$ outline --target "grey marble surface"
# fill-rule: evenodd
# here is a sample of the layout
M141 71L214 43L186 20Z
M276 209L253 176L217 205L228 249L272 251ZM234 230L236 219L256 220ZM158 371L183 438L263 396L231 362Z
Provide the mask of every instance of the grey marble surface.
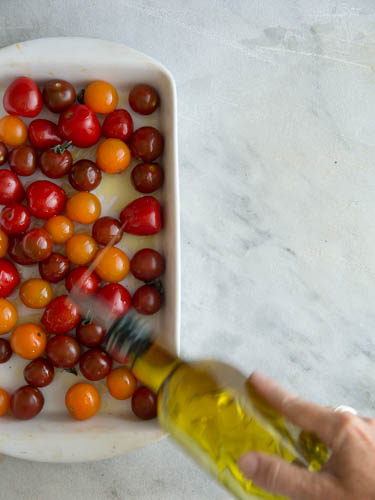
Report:
M368 416L375 413L374 327L375 317L375 161L375 6L373 0L233 0L157 0L92 0L88 2L69 0L2 0L0 12L0 45L33 38L63 35L91 36L122 42L161 60L175 76L178 91L182 241L182 352L187 357L217 357L235 363L248 372L258 367L302 395L324 404L350 403ZM1 500L145 499L159 500L226 499L230 498L178 451L168 439L138 452L99 463L72 465L38 464L0 457Z

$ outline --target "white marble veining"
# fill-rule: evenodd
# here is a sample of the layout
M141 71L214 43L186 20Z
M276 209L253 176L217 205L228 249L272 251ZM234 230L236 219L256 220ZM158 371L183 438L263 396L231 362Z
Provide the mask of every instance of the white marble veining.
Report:
M375 35L375 5L373 0L266 0L174 0L92 0L85 2L70 0L2 0L0 15L0 45L33 38L60 35L94 36L121 42L154 56L168 67L176 79L178 89L182 246L182 353L191 358L215 356L239 365L245 372L259 368L305 396L323 404L350 404L366 415L375 415L375 305ZM68 466L31 463L0 457L1 498L13 500L80 499L190 500L210 498L221 500L230 498L166 440L141 451L105 462Z

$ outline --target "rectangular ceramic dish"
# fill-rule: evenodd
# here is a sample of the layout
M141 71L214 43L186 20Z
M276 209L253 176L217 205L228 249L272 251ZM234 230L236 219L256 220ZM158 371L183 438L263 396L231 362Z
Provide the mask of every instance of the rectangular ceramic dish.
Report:
M79 38L50 38L24 42L0 49L0 82L1 96L5 89L17 76L30 76L42 87L45 82L54 78L60 78L70 81L78 91L93 80L106 80L113 84L119 92L120 98L119 107L129 108L127 101L128 92L136 83L148 83L156 88L160 96L161 105L159 111L148 117L132 114L135 121L135 128L146 125L157 126L165 138L165 148L161 161L165 174L164 185L158 196L163 206L165 227L157 237L138 237L125 235L119 245L131 256L141 247L154 247L165 255L167 265L163 283L166 291L165 305L152 321L162 343L176 353L179 348L180 291L179 248L179 212L177 144L176 93L173 78L161 64L147 56L121 45L102 40ZM103 381L97 383L102 397L101 412L90 420L81 422L73 420L65 409L64 398L67 388L84 378L62 371L56 371L55 381L43 391L45 398L45 406L41 414L29 421L18 421L10 416L0 418L0 453L32 460L55 462L87 461L106 458L142 447L161 438L163 434L156 420L147 422L139 420L132 414L129 401L117 401L110 396ZM131 185L130 172L135 162L123 174L116 176L105 175L101 184L95 192L102 203L102 215L118 216L120 211L127 203L140 196ZM11 391L24 384L23 369L27 362L14 355L9 362L0 366L0 386ZM10 298L17 306L21 322L39 320L41 312L29 309L20 303L17 290ZM72 152L74 159L83 158L95 159L95 148ZM38 275L37 266L25 267L19 266L22 279ZM139 284L133 277L127 277L123 283L132 293ZM22 179L25 185L43 176L39 173ZM57 121L57 115L44 111L40 116ZM60 184L66 189L68 195L74 191L64 179ZM54 289L59 294L65 293L63 284L58 284ZM5 113L1 105L0 117Z

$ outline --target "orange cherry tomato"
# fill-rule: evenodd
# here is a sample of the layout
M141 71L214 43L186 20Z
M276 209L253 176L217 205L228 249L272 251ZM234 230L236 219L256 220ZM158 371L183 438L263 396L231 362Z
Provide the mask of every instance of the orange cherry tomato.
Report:
M111 395L116 399L123 400L127 399L131 397L135 391L137 387L137 383L136 379L132 373L128 368L122 366L115 369L108 375L106 380L107 386Z
M94 264L95 266L95 271L102 280L110 282L118 282L124 279L128 274L130 267L130 262L128 257L124 251L116 247L107 247L102 249L97 253Z
M68 241L65 246L65 252L68 259L74 264L81 265L85 265L89 263L94 257L96 253L98 248L96 243L94 239L90 236L84 233L80 233L73 236Z
M46 221L44 225L44 229L49 233L52 239L55 244L62 244L69 240L73 234L74 230L74 226L72 221L68 217L61 215L55 215Z
M95 81L88 85L84 93L84 103L91 108L94 112L98 113L105 114L112 112L117 107L118 101L118 95L117 91L114 86L107 82L103 81Z
M96 414L100 408L100 395L97 389L92 384L81 382L70 387L65 396L65 404L70 414L75 418L79 420L85 420L90 418Z
M26 306L34 309L38 309L46 307L53 297L53 291L51 285L47 281L40 279L29 279L23 283L20 289L19 294L21 300Z
M13 147L19 146L26 142L27 136L27 128L25 124L21 119L16 116L11 116L7 115L0 119L0 141L4 142L7 145Z
M1 388L0 389L0 416L4 416L8 411L10 407L10 397L9 393L5 390Z
M15 326L18 320L18 315L16 309L12 303L5 299L1 298L0 301L0 335L7 333L12 330Z
M2 258L6 255L8 247L8 237L6 233L1 229L0 230L0 258Z
M96 151L96 162L101 170L109 174L118 174L124 171L129 166L131 159L131 153L129 148L122 140L115 138L108 138L99 144Z
M45 350L47 342L47 337L43 328L39 325L35 323L24 323L13 330L10 340L12 350L21 357L25 359L32 360L41 356Z
M87 192L79 192L72 196L67 202L66 207L66 211L67 215L71 220L85 224L89 224L93 223L100 217L101 213L101 205L99 200L94 194Z

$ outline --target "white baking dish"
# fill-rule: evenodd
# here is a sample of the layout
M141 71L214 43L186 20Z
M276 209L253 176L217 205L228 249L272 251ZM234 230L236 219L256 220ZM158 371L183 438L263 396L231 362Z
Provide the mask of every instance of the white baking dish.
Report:
M164 230L156 237L137 237L125 235L121 244L127 251L130 257L139 248L150 246L161 250L166 258L167 268L164 280L166 299L164 307L153 320L154 327L160 335L161 342L172 350L178 352L179 345L180 297L179 209L177 145L176 91L172 76L161 64L149 57L124 46L103 40L80 38L50 38L24 42L0 49L0 88L2 92L13 79L19 76L28 76L36 80L40 85L52 78L62 78L71 82L78 91L90 81L101 79L114 83L120 94L119 106L128 108L127 95L131 87L137 83L149 83L159 91L161 102L160 111L149 117L142 117L132 112L136 128L143 125L156 125L165 136L165 149L161 160L165 173L165 182L159 196L164 208ZM64 402L66 388L84 378L60 370L51 385L43 390L45 398L45 406L41 414L29 421L18 421L10 416L0 418L0 453L32 460L55 462L70 462L102 459L142 447L161 438L164 434L156 420L147 422L138 420L131 412L129 401L121 402L110 397L103 382L97 384L102 396L102 405L100 413L90 420L82 422L74 421L67 413ZM102 201L103 215L117 215L120 208L140 195L132 188L129 175L134 162L122 176L106 176L96 193ZM0 386L11 391L24 384L22 371L27 362L14 355L7 364L0 365ZM16 303L22 317L21 321L36 320L42 315L19 304L18 290L9 298ZM30 269L19 267L23 279L39 273L35 265ZM131 292L141 284L129 276L124 282ZM39 172L30 178L22 178L25 185L42 176ZM44 111L41 117L47 117L57 121L57 115ZM70 188L65 179L62 183L70 195ZM64 293L61 284L56 287L58 292ZM91 159L94 150L83 156Z

